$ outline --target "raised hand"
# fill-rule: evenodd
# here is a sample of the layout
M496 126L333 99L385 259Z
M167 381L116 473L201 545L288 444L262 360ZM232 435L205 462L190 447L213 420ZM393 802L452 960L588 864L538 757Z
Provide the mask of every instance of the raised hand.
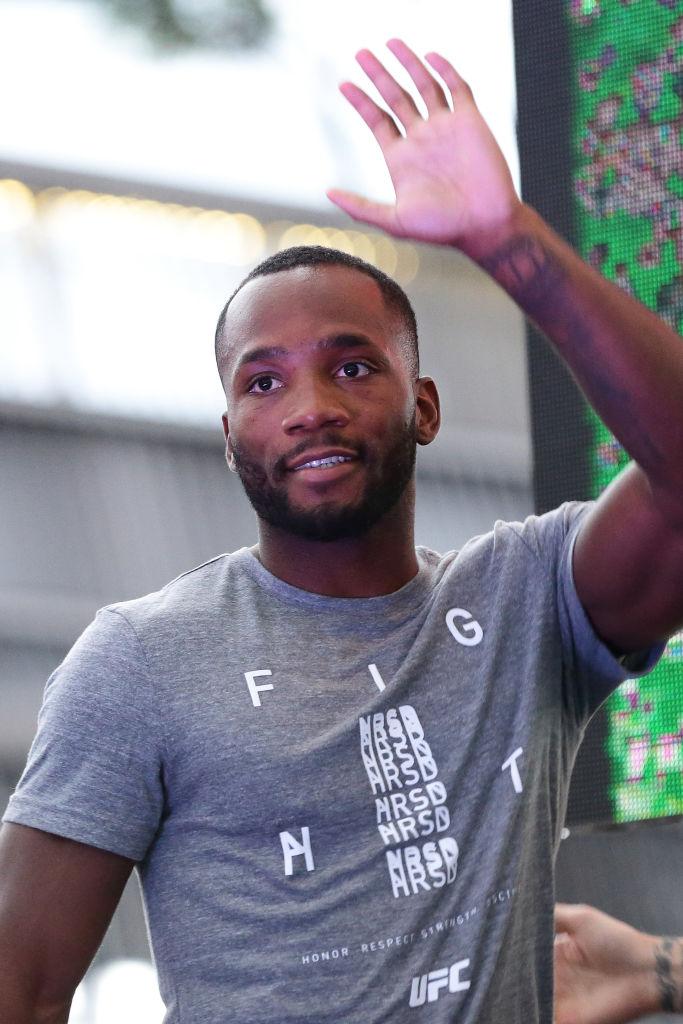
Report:
M353 218L378 227L393 235L434 243L451 244L471 253L483 238L508 225L520 204L503 154L477 107L469 87L447 60L433 52L425 58L445 83L445 89L411 49L400 40L390 40L387 46L408 72L427 109L427 118L422 116L414 100L368 49L357 53L358 63L382 96L394 117L390 116L359 87L347 81L340 86L341 92L373 132L385 159L396 194L395 204L382 204L343 190L331 189L327 196Z

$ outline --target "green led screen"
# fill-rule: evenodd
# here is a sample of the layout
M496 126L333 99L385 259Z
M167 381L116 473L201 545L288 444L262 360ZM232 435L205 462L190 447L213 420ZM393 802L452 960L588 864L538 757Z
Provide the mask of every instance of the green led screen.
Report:
M571 128L574 242L585 259L668 321L679 332L683 325L683 3L673 0L568 0L566 12L572 69L571 96L572 122ZM615 822L683 814L683 635L672 639L660 664L649 676L626 683L606 704L605 752L609 767L609 797ZM586 409L591 442L588 463L590 497L596 497L628 461L624 450L590 409Z

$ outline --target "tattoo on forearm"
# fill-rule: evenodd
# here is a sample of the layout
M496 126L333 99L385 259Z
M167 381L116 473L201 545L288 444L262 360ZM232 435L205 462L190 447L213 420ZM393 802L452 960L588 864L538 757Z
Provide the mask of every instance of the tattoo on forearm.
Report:
M596 340L590 325L577 309L566 285L566 273L552 252L534 238L520 235L503 245L484 262L483 266L537 323L542 330L552 325L557 332L556 341L560 346L569 345L573 351L572 364L579 382L585 381L588 400L602 408L612 407L620 423L619 437L626 448L644 467L653 469L663 464L665 458L636 413L630 394L620 384L617 378L601 367L601 359L596 350Z
M655 967L661 998L661 1009L665 1012L675 1013L683 1011L683 983L680 976L683 965L683 940L667 937L663 937L655 950ZM678 971L679 975L678 981L674 974L674 957L679 961Z
M484 267L542 329L553 329L556 344L562 347L569 342L574 352L574 363L578 360L591 369L591 377L595 380L598 363L594 357L595 341L591 327L579 312L566 284L567 274L555 256L538 241L527 236L518 236L501 247L484 263ZM599 388L612 392L605 396L615 400L623 397L605 374Z
M503 246L484 262L484 268L504 286L531 316L540 316L550 308L557 309L558 293L566 276L559 264L547 250L534 239L519 235Z

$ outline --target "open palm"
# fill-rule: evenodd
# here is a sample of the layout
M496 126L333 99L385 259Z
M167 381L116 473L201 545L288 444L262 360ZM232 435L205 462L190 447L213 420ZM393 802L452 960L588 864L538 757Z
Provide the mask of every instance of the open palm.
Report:
M454 244L466 249L477 236L506 223L519 203L507 164L466 83L444 58L433 52L425 58L445 83L446 90L403 41L391 40L387 46L408 71L426 107L428 116L424 119L411 95L405 90L368 49L358 52L357 60L394 115L387 113L356 85L345 81L340 90L372 131L383 154L396 194L395 204L382 204L336 188L328 192L329 198L355 219L378 226L392 235L430 242Z

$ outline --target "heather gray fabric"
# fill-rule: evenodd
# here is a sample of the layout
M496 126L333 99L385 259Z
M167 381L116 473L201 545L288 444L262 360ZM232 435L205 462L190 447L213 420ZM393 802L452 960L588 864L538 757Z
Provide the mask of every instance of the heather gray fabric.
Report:
M444 556L419 548L420 574L395 594L369 599L332 599L300 591L269 575L248 548L211 560L149 596L102 610L49 681L29 762L4 818L138 859L154 953L169 1024L333 1024L551 1021L553 865L574 754L588 716L627 673L595 636L578 602L569 570L571 542L585 507L575 503L523 524L497 523L491 532Z

